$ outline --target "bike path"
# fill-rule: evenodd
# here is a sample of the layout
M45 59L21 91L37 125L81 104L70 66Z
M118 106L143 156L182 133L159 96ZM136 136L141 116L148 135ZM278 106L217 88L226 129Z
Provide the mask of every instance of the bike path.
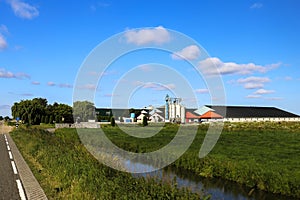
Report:
M0 134L0 200L44 200L48 200L44 192L25 161L19 151L9 134Z

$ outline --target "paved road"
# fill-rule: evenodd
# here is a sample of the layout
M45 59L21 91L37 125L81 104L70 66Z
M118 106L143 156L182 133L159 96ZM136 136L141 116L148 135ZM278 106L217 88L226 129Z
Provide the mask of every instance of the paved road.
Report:
M11 152L10 145L7 139L5 134L0 134L0 200L18 200L25 199L23 189L14 160L13 156Z

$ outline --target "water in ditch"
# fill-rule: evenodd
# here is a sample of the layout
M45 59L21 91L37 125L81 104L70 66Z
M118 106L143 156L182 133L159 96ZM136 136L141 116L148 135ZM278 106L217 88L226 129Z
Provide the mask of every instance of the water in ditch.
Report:
M176 180L178 188L187 187L193 192L212 196L211 199L230 200L288 200L296 200L296 198L288 197L287 196L274 194L256 189L247 187L243 185L230 181L218 178L204 178L196 175L186 170L178 169L171 167L166 167L166 168L149 173L140 173L142 174L133 173L133 177L154 177L165 182L171 182ZM144 169L148 171L155 169L150 165L139 163L133 162L128 159L125 163L125 167L131 171L133 171L136 169Z

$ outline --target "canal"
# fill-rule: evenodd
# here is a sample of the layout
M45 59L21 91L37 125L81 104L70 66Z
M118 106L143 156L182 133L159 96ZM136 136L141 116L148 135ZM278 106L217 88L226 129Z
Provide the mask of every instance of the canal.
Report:
M180 169L180 170L173 167L166 167L166 168L152 172L148 173L131 173L135 177L150 177L155 178L164 182L169 183L176 181L178 189L184 187L189 188L192 192L206 195L210 195L211 199L224 200L288 200L297 200L294 198L282 195L274 194L256 189L257 188L250 188L232 181L225 180L220 178L206 178L198 176L193 173L189 171ZM139 169L138 171L143 171L140 169L145 169L145 171L150 171L154 168L150 165L139 163L135 163L129 160L125 161L125 166L128 170L133 171Z

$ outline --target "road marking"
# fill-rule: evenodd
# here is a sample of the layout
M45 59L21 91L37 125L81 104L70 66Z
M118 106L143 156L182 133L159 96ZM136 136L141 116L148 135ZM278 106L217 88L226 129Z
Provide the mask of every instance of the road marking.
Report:
M19 191L19 193L21 200L26 200L25 192L24 191L20 180L18 179L15 181L17 182L17 186Z
M14 161L11 161L12 166L14 174L18 174L15 163Z
M13 157L8 141L6 135L4 135L6 143L9 156L13 170L13 171L16 176L18 173L15 162L13 161ZM16 181L19 193L19 195L21 199L22 200L27 200L22 184L20 180L18 178Z
M9 157L12 161L13 159L13 157L11 151L8 151L9 155Z

